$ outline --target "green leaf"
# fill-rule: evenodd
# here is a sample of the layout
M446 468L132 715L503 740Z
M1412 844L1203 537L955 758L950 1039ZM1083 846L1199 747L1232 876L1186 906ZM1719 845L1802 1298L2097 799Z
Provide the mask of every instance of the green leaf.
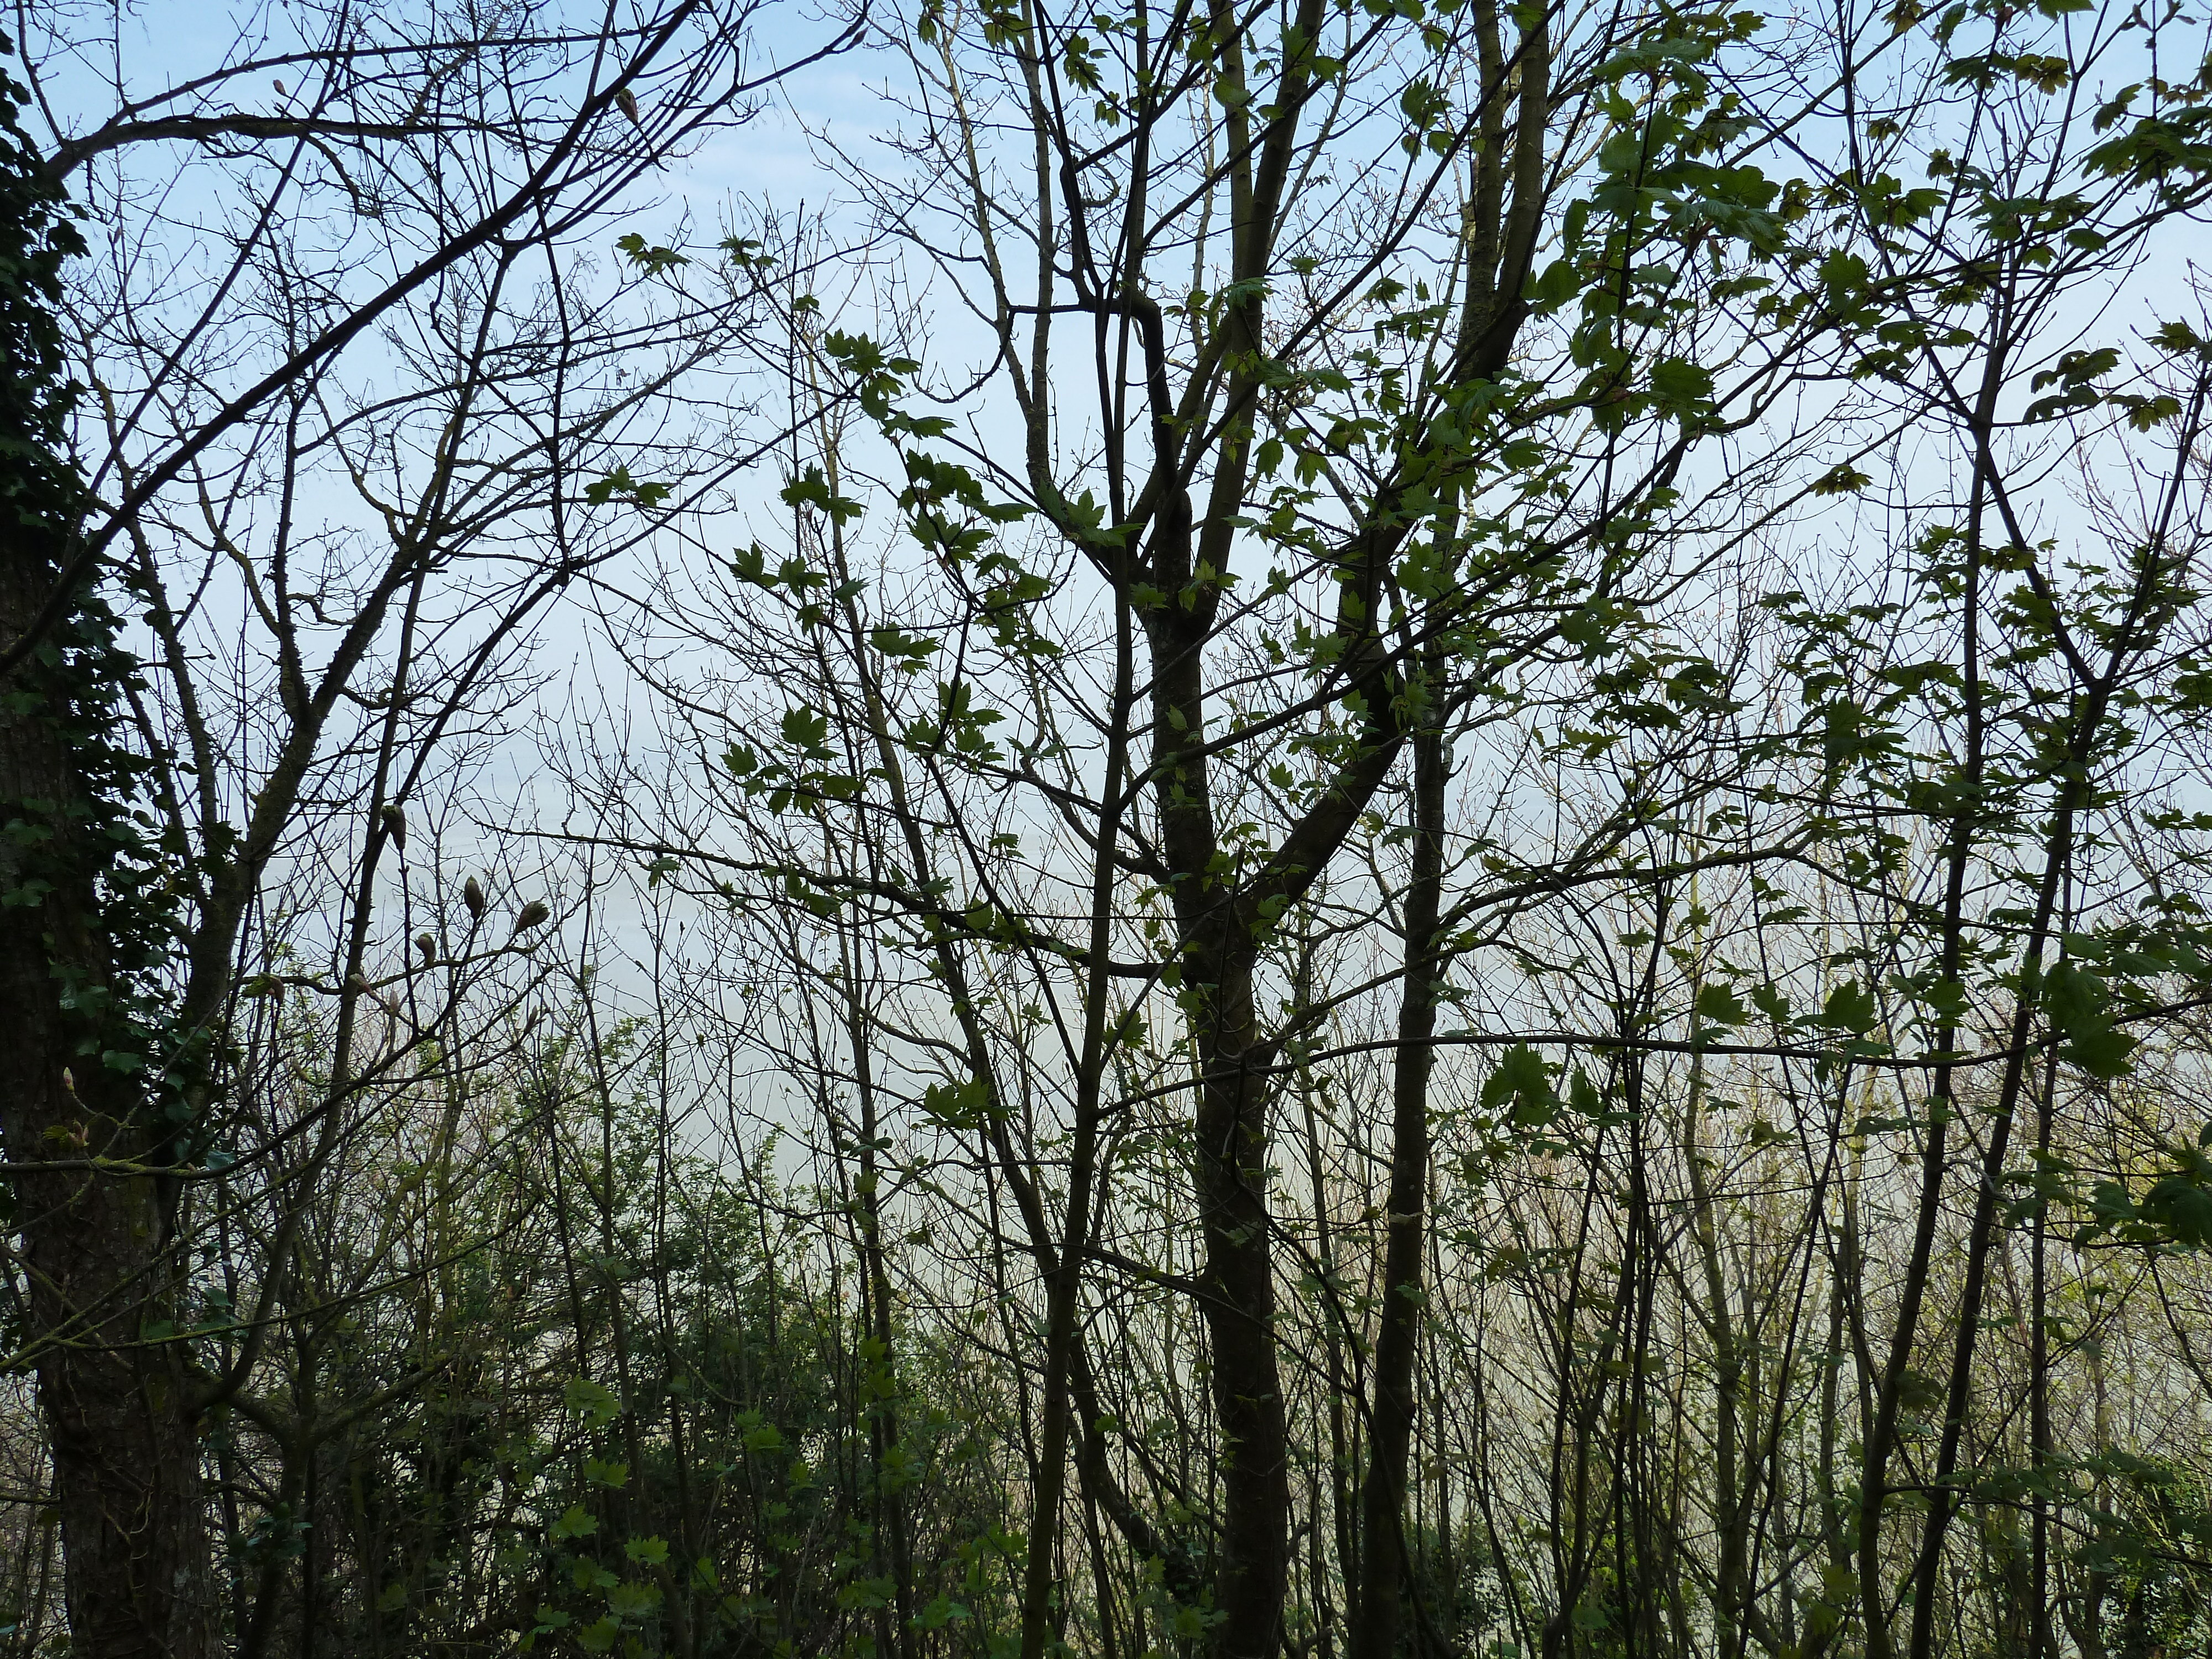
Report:
M570 1506L555 1522L550 1529L551 1536L556 1539L582 1538L595 1534L599 1529L599 1520L587 1512L580 1504Z
M1604 1109L1603 1097L1581 1066L1577 1065L1574 1068L1571 1077L1569 1097L1575 1111L1586 1119L1597 1120Z
M577 1377L570 1380L565 1386L563 1399L567 1408L582 1414L596 1425L604 1425L620 1414L622 1408L618 1397L604 1385L587 1378Z
M841 524L860 516L863 509L859 502L834 492L818 465L810 465L802 474L790 480L780 492L781 500L787 505L812 507Z
M2165 351L2174 354L2204 354L2208 349L2208 344L2186 321L2172 321L2162 324L2148 336L2152 343Z
M981 1078L970 1078L954 1084L934 1084L926 1089L921 1103L922 1114L932 1121L945 1128L963 1132L979 1129L990 1114L990 1094L987 1084Z
M781 720L781 731L785 741L811 755L825 754L828 724L826 714L802 707L796 707L786 711Z
M625 1553L631 1561L642 1565L656 1566L665 1565L668 1557L668 1546L664 1540L657 1536L629 1539L625 1545Z
M632 232L618 239L617 247L632 264L652 275L662 274L690 263L688 257L668 247L650 244L641 234Z
M1700 988L1696 999L1696 1012L1699 1018L1714 1024L1729 1027L1742 1025L1749 1017L1747 1012L1728 985L1721 983L1709 983Z
M969 1608L942 1594L934 1598L918 1613L914 1620L916 1628L922 1631L933 1631L943 1628L946 1624L968 1620L972 1616Z
M2191 1149L2186 1164L2151 1186L2137 1207L2143 1219L2161 1230L2176 1245L2201 1250L2212 1243L2212 1163Z
M1490 1078L1484 1083L1480 1098L1485 1109L1495 1114L1510 1103L1510 1120L1516 1126L1531 1128L1546 1127L1558 1113L1559 1102L1551 1080L1550 1070L1538 1051L1526 1044L1514 1044L1503 1051Z
M919 672L927 658L939 648L939 641L908 634L899 628L890 626L879 626L870 629L869 636L871 646L881 653L894 659L902 672Z
M1873 1028L1879 1019L1878 1011L1869 991L1854 981L1846 981L1832 991L1817 1021L1824 1028L1861 1034Z
M610 1612L618 1618L635 1620L647 1617L660 1606L662 1593L658 1586L648 1583L621 1583L606 1591Z
M586 501L593 505L604 505L611 500L621 499L648 509L661 504L672 492L672 486L662 482L635 480L624 465L585 487Z
M580 1591L605 1590L620 1582L618 1577L589 1558L580 1558L574 1562L571 1572L572 1582Z
M2053 1033L2061 1038L2061 1057L2097 1078L2109 1079L2124 1074L2136 1042L2112 1024L2108 994L2102 980L2069 959L2061 959L2045 978L2042 1001Z
M1701 409L1710 401L1713 386L1711 374L1700 366L1680 357L1663 357L1656 363L1651 372L1651 388L1662 407L1676 414L1693 413Z

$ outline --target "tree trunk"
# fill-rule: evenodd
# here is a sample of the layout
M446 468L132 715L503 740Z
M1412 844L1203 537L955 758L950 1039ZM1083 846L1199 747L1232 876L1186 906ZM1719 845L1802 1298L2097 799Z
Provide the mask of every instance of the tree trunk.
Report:
M1436 946L1440 904L1446 777L1442 733L1431 729L1413 739L1415 817L1412 880L1405 898L1406 939L1399 1048L1395 1057L1393 1131L1382 1294L1376 1352L1370 1462L1361 1496L1361 1585L1351 1643L1352 1659L1389 1659L1397 1650L1406 1571L1404 1528L1407 1466L1416 1408L1415 1364L1425 1300L1422 1274L1430 1145L1427 1111L1437 1005L1435 985L1440 969Z
M73 1651L81 1659L147 1655L185 1659L210 1651L213 1595L207 1573L191 1387L181 1345L145 1341L173 1310L174 1267L155 1177L94 1166L101 1160L167 1164L169 1136L149 1121L141 1076L103 1060L125 1056L112 1030L115 976L98 902L106 852L82 767L81 700L68 682L89 670L65 627L53 635L61 660L27 664L0 704L0 888L8 912L0 931L0 1007L8 1010L0 1054L0 1096L27 1292L21 1346L32 1351L53 1456ZM0 635L20 637L57 578L61 533L25 524L0 554Z
M1201 1303L1211 1347L1211 1387L1221 1440L1222 1507L1215 1592L1215 1650L1221 1659L1272 1659L1279 1649L1290 1558L1289 1431L1276 1345L1267 1149L1273 1047L1261 1036L1253 996L1260 930L1242 894L1221 871L1204 748L1203 648L1213 620L1212 599L1185 611L1157 606L1146 619L1153 665L1154 783L1183 951L1179 970L1202 1078L1193 1120L1206 1297ZM1190 568L1186 506L1158 537L1156 562L1175 592Z
M173 1163L175 1133L149 1104L152 1072L139 1052L126 976L156 941L109 937L118 906L129 932L160 926L128 875L130 768L109 741L127 665L112 645L112 621L88 584L48 617L86 498L61 449L70 398L56 315L62 260L80 248L56 182L22 137L11 104L0 97L0 647L36 638L0 694L0 1132L14 1170L9 1189L24 1287L17 1355L33 1364L52 1444L73 1654L81 1659L147 1656L194 1659L211 1650L214 1598L204 1545L193 1394L181 1345L155 1340L173 1313L177 1281L162 1193L145 1166Z
M1216 1593L1217 1651L1225 1659L1271 1659L1279 1651L1290 1563L1288 1426L1275 1343L1271 1218L1266 1196L1268 1086L1255 1034L1251 954L1240 950L1223 965L1210 1028L1200 1034L1206 1073L1196 1121L1206 1281L1216 1294L1204 1304L1212 1351L1213 1400L1222 1437L1222 1528Z

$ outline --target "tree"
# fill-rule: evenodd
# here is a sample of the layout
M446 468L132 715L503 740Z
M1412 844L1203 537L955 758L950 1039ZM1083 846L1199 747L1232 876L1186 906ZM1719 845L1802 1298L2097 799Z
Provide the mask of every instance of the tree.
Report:
M52 1433L76 1651L199 1653L217 1638L198 1466L201 1431L228 1410L252 1414L301 1457L318 1436L307 1402L255 1393L290 1292L301 1230L363 1091L442 1025L484 963L526 948L527 908L511 941L442 921L426 955L451 963L444 987L371 925L386 860L431 852L425 818L440 744L495 708L518 643L574 574L742 459L726 444L651 484L601 460L611 441L665 419L675 386L743 332L750 301L740 246L729 283L690 303L654 287L665 252L631 232L609 281L590 245L614 234L664 160L745 118L779 67L746 73L749 11L680 1L623 22L520 9L491 22L437 8L368 15L350 8L272 10L195 75L136 61L120 21L55 9L23 47L29 99L51 131L9 152L25 278L18 287L22 534L11 540L2 659L21 688L7 731L13 891L40 924L9 932L7 975L23 1031L7 1128L29 1291L11 1364L36 1366ZM272 1121L235 1086L242 1011L300 986L336 1010L319 1088ZM233 1316L203 1317L194 1264L212 1227L240 1227L266 1250ZM314 892L303 908L331 933L295 941L269 899L326 860L346 872L341 902ZM107 234L97 268L78 262L58 315L58 264L81 246L60 204L68 185ZM78 125L71 100L93 60L114 106ZM143 669L117 653L112 601L144 636ZM209 1323L231 1333L217 1370L198 1363ZM434 875L396 896L447 908ZM211 191L206 219L175 205Z

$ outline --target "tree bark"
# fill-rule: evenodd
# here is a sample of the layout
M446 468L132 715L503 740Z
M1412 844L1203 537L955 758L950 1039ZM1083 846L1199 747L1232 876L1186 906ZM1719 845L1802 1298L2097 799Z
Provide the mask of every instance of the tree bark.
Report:
M126 664L112 642L112 622L90 586L81 586L47 636L0 685L0 1134L11 1165L9 1228L20 1240L25 1322L14 1358L34 1367L53 1460L72 1653L81 1659L193 1659L211 1650L215 1599L206 1558L193 1397L182 1344L161 1340L174 1315L179 1278L154 1168L173 1161L175 1133L159 1111L131 1008L129 973L158 942L109 936L129 841L130 769L107 740ZM58 189L0 101L0 336L6 367L0 405L0 645L28 637L75 554L86 495L61 447L68 405L56 316L61 260L79 248ZM126 927L148 921L138 904L125 906Z
M1424 1304L1423 1269L1430 1146L1427 1112L1439 972L1437 937L1440 908L1446 773L1442 732L1431 729L1413 739L1415 817L1412 878L1405 901L1405 967L1394 1085L1394 1119L1380 1327L1376 1348L1370 1462L1361 1494L1361 1584L1349 1648L1353 1659L1389 1659L1397 1650L1407 1573L1404 1528L1407 1466L1416 1408L1415 1366Z
M72 1652L87 1659L188 1659L211 1651L215 1590L208 1573L192 1392L180 1344L146 1341L147 1331L171 1311L174 1279L154 1176L91 1169L91 1159L143 1160L164 1155L145 1124L136 1079L103 1066L93 1023L68 1005L108 979L85 848L67 847L70 819L55 813L57 835L41 848L40 866L78 865L76 880L57 880L39 905L18 907L0 934L0 1005L10 1010L0 1066L8 1157L19 1166L11 1184L27 1285L25 1346L32 1347L54 1465ZM81 800L64 748L40 709L24 716L12 702L0 719L0 792L11 828L29 817L26 802ZM18 545L0 576L0 626L20 628L45 587ZM20 842L0 841L0 882L15 895L27 876Z
M1220 866L1205 744L1203 659L1216 595L1194 606L1154 606L1145 619L1153 665L1154 785L1182 951L1179 970L1201 1076L1194 1119L1196 1170L1213 1402L1221 1437L1221 1522L1215 1590L1215 1650L1224 1659L1272 1659L1279 1649L1290 1558L1289 1429L1275 1344L1272 1221L1267 1195L1270 1045L1260 1032L1253 994L1259 952L1249 905ZM1190 579L1188 505L1165 522L1156 540L1155 565L1170 592Z

